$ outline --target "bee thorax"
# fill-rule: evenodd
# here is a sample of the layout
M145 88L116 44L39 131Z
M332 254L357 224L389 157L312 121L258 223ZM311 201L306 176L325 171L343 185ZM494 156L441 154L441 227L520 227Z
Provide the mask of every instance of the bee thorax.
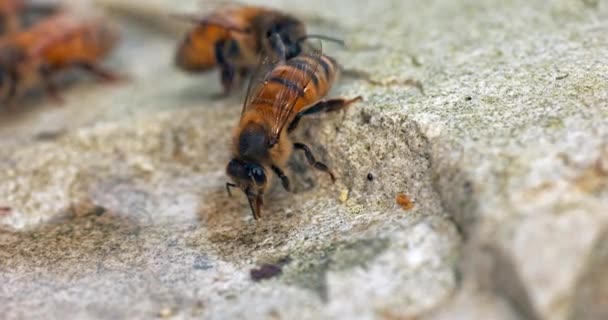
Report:
M257 160L262 159L268 157L269 137L268 133L262 126L258 125L251 125L244 129L241 133L239 137L238 146L238 151L241 156L248 159L253 159Z

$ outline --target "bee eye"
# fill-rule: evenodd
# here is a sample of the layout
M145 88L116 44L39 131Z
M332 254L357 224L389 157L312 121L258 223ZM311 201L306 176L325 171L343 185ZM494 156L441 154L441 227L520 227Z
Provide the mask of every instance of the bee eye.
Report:
M227 173L232 176L235 177L242 176L242 171L243 173L242 166L237 160L231 160L228 165L227 168Z
M250 174L254 181L258 184L264 184L266 181L266 176L262 168L256 165L256 166L250 169Z

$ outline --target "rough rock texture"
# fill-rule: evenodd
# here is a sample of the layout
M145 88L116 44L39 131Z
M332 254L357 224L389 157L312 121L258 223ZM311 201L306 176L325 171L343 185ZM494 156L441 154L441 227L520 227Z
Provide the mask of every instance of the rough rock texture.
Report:
M123 22L123 44L107 65L131 76L130 82L107 86L88 80L67 83L64 93L67 103L59 107L40 98L27 99L18 110L0 110L0 208L0 256L0 303L4 318L89 318L334 319L605 319L608 315L608 99L608 5L601 1L374 1L260 1L298 14L316 31L343 37L350 45L347 51L327 45L325 51L337 57L350 74L369 74L369 80L345 76L331 95L364 96L365 100L344 114L310 119L298 134L340 177L333 186L325 175L309 170L299 153L289 166L297 191L291 195L276 187L268 199L263 219L255 222L241 193L229 198L224 189L230 133L240 114L242 94L220 99L217 75L191 76L175 71L170 63L180 24L165 18L168 12L196 9L194 2L150 1L127 5L120 1L98 1ZM406 211L394 201L400 193L413 200L414 208ZM250 271L266 264L268 272L269 279L253 279Z

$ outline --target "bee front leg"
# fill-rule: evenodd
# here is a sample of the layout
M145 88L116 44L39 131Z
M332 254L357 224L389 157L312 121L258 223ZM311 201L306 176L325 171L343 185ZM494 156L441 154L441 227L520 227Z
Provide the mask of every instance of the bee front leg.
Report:
M221 41L215 44L215 53L216 59L220 69L220 75L221 83L223 87L225 95L228 95L232 89L236 81L237 76L238 76L236 67L229 60L226 53L229 43L225 41Z
M220 72L221 72L220 76L222 85L224 90L224 94L227 95L230 93L235 84L236 80L236 71L234 67L234 66L227 64L220 66L221 70Z
M332 171L324 164L320 162L316 161L316 160L309 147L306 145L302 143L294 143L293 148L298 149L303 151L309 164L315 168L316 169L325 172L330 175L332 182L335 182L336 178Z
M18 73L14 70L13 69L10 73L9 71L8 80L8 89L6 97L3 100L8 103L12 102L14 98L15 98L17 94L17 90L20 79L20 77Z
M41 65L39 68L39 73L45 85L46 90L49 95L56 103L60 105L64 104L63 98L59 95L57 87L52 78L53 70L46 65Z
M272 49L277 56L277 57L280 61L284 61L290 58L288 55L288 52L284 42L279 33L274 30L269 30L268 40Z
M290 189L290 180L280 168L274 165L271 166L271 167L274 172L281 180L283 186L286 191L288 192L292 191Z
M291 123L288 128L288 133L296 129L302 117L305 116L325 112L327 113L341 110L356 102L364 100L360 95L352 99L345 99L343 98L326 100L318 102L312 106L296 114L295 118Z

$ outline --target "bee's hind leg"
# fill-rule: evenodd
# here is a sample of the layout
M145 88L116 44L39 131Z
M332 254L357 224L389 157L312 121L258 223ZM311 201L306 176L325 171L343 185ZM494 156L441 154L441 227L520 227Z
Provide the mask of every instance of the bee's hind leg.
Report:
M288 133L296 129L302 117L323 112L332 112L341 110L356 102L364 100L360 95L356 97L351 99L340 98L320 101L308 108L296 114L295 118L291 123L288 128Z

